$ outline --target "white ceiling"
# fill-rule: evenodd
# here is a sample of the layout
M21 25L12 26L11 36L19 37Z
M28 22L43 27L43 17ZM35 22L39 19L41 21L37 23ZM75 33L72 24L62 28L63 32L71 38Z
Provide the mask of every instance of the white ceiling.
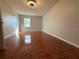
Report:
M57 4L55 3L59 0L37 0L36 6L33 8L29 8L27 4L27 0L5 0L7 4L8 4L10 8L14 10L14 11L20 15L36 15L41 16L45 14L49 8L50 8L55 4Z

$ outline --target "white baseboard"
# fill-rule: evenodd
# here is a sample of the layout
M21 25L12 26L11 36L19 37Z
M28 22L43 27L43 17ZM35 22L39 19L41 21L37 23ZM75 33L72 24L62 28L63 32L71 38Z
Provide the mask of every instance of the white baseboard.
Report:
M41 30L26 30L28 31L23 31L25 32L36 31L43 31Z
M16 34L15 32L6 36L4 36L4 39L6 39Z
M65 42L67 42L67 43L76 47L79 48L79 45L76 44L64 39L58 36L51 34L46 31L42 31L48 34L57 38Z

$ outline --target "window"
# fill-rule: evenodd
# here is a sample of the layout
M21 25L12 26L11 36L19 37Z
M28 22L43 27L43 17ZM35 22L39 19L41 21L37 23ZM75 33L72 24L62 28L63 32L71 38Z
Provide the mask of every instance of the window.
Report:
M31 22L30 18L24 18L24 27L31 27Z

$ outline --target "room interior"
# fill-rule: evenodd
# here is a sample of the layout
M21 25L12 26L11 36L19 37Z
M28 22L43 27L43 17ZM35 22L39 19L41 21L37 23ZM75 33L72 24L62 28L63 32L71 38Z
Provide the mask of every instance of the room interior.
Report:
M0 0L0 34L0 59L79 59L79 0Z

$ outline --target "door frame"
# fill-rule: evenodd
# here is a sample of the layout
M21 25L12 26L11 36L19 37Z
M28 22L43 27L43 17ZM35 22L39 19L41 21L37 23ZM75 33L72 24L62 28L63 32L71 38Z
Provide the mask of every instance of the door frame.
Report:
M3 50L4 48L4 42L3 31L3 23L2 19L1 8L0 11L0 50Z

